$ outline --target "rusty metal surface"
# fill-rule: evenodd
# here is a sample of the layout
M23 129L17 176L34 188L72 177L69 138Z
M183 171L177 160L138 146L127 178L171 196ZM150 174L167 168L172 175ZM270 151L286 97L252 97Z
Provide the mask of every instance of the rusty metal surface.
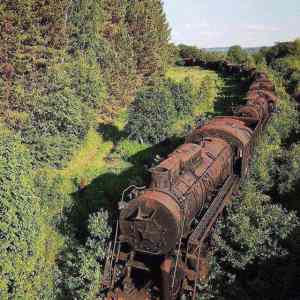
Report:
M244 122L232 117L218 117L208 122L203 126L195 130L191 135L187 137L187 141L198 141L205 137L213 136L222 138L231 143L234 143L242 145L246 145L251 140L252 132L250 128L246 126Z
M126 293L120 290L112 292L110 292L107 296L105 300L152 300L148 292L142 289L143 290L134 290L133 293L129 294Z
M139 251L150 252L158 255L166 253L176 245L176 241L179 235L180 208L174 198L167 194L162 192L149 190L145 192L139 197L128 204L128 207L122 210L120 216L120 228L123 242L126 242Z
M266 90L272 92L274 92L275 88L272 82L268 80L266 81L261 81L255 82L251 85L249 89L250 91L253 90Z
M272 91L265 90L261 89L262 90L252 90L248 92L247 97L249 99L260 98L264 98L269 102L276 103L278 99Z
M236 109L235 116L216 117L194 130L187 136L184 144L179 147L158 165L150 170L152 177L149 188L140 192L136 198L128 202L120 212L120 231L118 242L122 249L117 254L111 251L110 255L124 264L124 278L113 290L107 299L112 300L155 300L176 300L182 288L190 292L195 300L197 282L203 273L204 266L205 244L216 220L249 171L249 163L258 138L264 129L273 112L278 99L274 93L275 89L267 74L245 66L233 64L227 61L206 62L196 58L186 58L184 64L190 66L198 66L237 76L245 76L251 81L246 98L246 104ZM138 270L153 275L146 285L142 287L135 286L135 276L132 270ZM148 293L151 289L155 291L160 290L159 296Z
M261 106L260 105L252 104L250 104L250 103L246 105L241 107L238 111L238 115L252 118L257 122L263 118L264 112Z

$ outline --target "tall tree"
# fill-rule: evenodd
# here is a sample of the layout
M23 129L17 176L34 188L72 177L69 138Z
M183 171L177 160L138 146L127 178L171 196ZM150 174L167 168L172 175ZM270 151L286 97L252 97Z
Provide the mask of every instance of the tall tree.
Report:
M129 35L125 20L127 5L127 0L103 0L102 2L104 15L102 35L106 43L102 53L101 64L105 73L106 81L113 99L122 104L127 103L130 101L136 90L136 88L140 86L140 80L137 75L135 59L133 49L132 37Z
M137 72L143 76L159 75L163 73L165 69L169 54L169 49L168 45L170 37L170 32L163 8L162 2L159 0L128 0L128 5L126 17L129 33L132 38L135 57L137 64Z
M231 62L240 64L246 62L248 57L247 53L241 47L237 45L230 47L227 54L227 59Z

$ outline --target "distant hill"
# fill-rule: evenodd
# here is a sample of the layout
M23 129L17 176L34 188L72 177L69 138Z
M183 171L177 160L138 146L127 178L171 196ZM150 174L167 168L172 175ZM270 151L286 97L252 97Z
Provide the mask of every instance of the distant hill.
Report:
M224 52L224 53L228 52L228 51L230 47L218 47L214 48L205 48L203 49L209 52ZM254 53L258 52L261 48L262 47L251 47L247 48L242 48L245 50L250 53Z

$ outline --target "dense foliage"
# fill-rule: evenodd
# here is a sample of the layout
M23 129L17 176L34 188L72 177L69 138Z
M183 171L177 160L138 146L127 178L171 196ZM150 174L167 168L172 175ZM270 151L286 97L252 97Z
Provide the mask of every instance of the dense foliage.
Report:
M279 73L283 78L287 87L288 92L293 95L297 98L299 94L300 90L300 41L299 39L292 42L286 42L278 43L274 46L269 48L262 48L254 57L256 61L260 63L263 62L267 63L270 67Z
M97 136L97 121L114 115L117 111L130 103L143 83L164 74L168 61L168 54L172 49L168 43L170 34L160 0L147 1L67 0L52 1L40 0L23 0L13 1L5 0L0 2L0 116L3 127L10 128L9 132L1 127L0 137L1 183L0 236L1 242L0 299L36 299L73 298L90 299L97 297L101 272L100 265L104 255L104 241L110 233L106 212L89 215L92 211L86 208L73 194L85 180L65 173L69 163L92 132ZM100 147L100 141L86 156L93 158L90 152ZM84 228L79 238L77 225ZM94 202L98 202L99 189Z
M175 116L175 108L171 92L165 84L159 82L159 84L147 87L143 89L138 93L136 98L129 109L129 114L128 131L130 132L130 136L142 142L151 143L157 143L166 138L169 134L170 128Z
M101 110L114 110L122 103L128 103L146 77L162 74L165 70L169 48L169 31L160 0L132 2L128 1L60 1L58 6L55 2L26 0L17 2L5 1L1 3L1 41L0 49L1 77L0 81L1 95L1 110L7 126L21 133L22 141L31 146L37 165L45 164L59 167L69 158L74 149L85 136L89 128L94 127L95 113ZM111 102L104 101L108 90Z
M205 61L217 61L225 58L223 53L214 52L210 52L197 48L199 47L181 44L179 45L178 46L179 54L179 58L180 58L177 62L178 64L182 64L181 63L180 59L191 58L199 59Z
M196 101L193 92L193 86L191 80L187 78L186 78L181 82L175 82L171 80L168 81L167 84L169 86L172 96L174 103L175 109L177 113L179 116L183 116L191 114Z
M251 58L252 58L247 52L247 51L242 49L239 45L235 45L235 46L230 47L227 53L226 59L230 61L230 62L238 64L251 64Z
M215 246L214 257L211 262L211 271L208 282L200 287L201 295L200 299L216 298L221 299L240 299L242 294L244 299L258 299L264 295L264 299L275 299L280 292L282 299L287 299L289 292L287 286L293 286L292 280L287 278L285 282L279 285L280 278L266 276L265 272L293 272L290 261L297 261L297 256L289 257L291 251L297 253L294 245L289 243L299 223L296 213L285 208L298 208L292 203L293 199L291 195L297 191L299 182L298 176L294 176L299 170L299 163L298 146L292 146L291 149L286 149L286 140L290 138L298 127L299 114L294 103L285 91L281 79L269 73L276 85L276 92L279 97L279 113L274 115L266 131L257 147L251 170L251 175L244 185L239 197L235 199L227 209L226 213L219 222L214 237ZM275 284L276 288L271 286Z
M210 86L210 80L205 80L201 86L196 89L189 78L185 78L182 80L177 81L169 79L155 83L157 84L150 85L139 91L135 100L129 107L129 120L126 128L130 137L143 143L158 143L169 137L176 134L173 128L175 123L179 120L192 117L190 120L192 124L198 116L193 117L193 113L197 105L201 104L208 96L206 93L207 91L203 85Z
M34 176L31 163L32 161L28 151L21 143L21 139L1 126L0 131L0 225L1 250L0 255L1 262L0 277L0 299L28 299L43 298L52 299L55 292L54 287L55 256L57 253L57 248L60 243L58 236L47 223L47 219L46 212L43 208L41 199L37 193L33 180Z

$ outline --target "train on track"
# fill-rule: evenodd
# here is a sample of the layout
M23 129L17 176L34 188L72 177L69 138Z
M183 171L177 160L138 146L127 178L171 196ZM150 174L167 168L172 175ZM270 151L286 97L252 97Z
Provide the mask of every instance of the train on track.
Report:
M241 65L231 64L226 61L206 62L194 59L185 59L185 66L198 66L248 78L251 84L246 98L246 104L236 109L233 115L213 118L191 132L185 139L185 143L180 146L164 160L150 170L152 176L150 187L134 191L134 200L120 202L120 213L116 228L115 237L108 249L102 285L107 290L106 299L113 300L145 300L158 299L163 300L196 299L197 283L207 273L206 258L209 248L209 236L217 219L230 199L235 196L241 183L249 172L249 166L254 149L258 139L276 108L277 99L274 86L265 73Z

